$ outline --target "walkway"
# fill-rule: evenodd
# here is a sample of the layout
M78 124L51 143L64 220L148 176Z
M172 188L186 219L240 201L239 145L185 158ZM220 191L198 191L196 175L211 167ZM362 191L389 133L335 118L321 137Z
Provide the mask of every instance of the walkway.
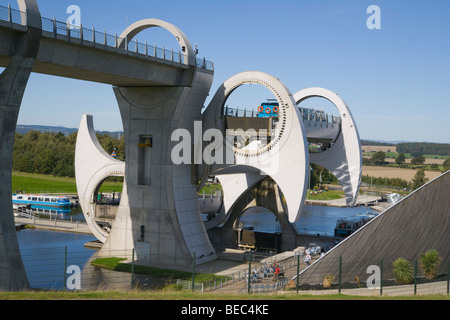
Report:
M251 292L274 292L284 287L297 273L297 259L294 255L294 251L288 251L277 255L266 258L256 262L251 262L251 267L252 273L256 272L258 276L257 281L251 282ZM195 268L202 273L202 269L220 275L228 276L233 279L223 284L210 287L207 284L204 289L205 292L211 292L219 294L239 294L248 292L248 280L247 276L249 269L249 262L234 262L220 259ZM274 281L272 271L265 276L263 270L267 267L271 267L276 261L284 273L284 278L278 281ZM300 272L308 266L303 261L303 255L300 258ZM225 269L223 262L232 267ZM218 273L215 266L221 269ZM313 257L312 262L318 258L319 257Z
M92 234L92 233L88 225L84 222L52 219L53 220L30 218L14 217L15 222L17 227L28 225L34 226L37 229L53 231L67 232L71 232L87 234Z
M345 198L338 199L332 200L315 200L310 198L306 200L305 201L306 204L314 205L318 205L334 207L347 207L346 200ZM363 206L374 203L382 199L378 196L362 195L358 195L357 200L355 204L355 206Z

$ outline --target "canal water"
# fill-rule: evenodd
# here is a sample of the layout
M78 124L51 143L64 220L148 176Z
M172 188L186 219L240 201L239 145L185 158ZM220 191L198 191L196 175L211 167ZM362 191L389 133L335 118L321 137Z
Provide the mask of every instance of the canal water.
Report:
M355 207L351 208L345 207L341 208L315 205L305 205L303 212L298 222L295 223L297 230L300 234L327 236L334 236L334 230L337 220L343 218L358 214L375 213L377 212L372 209L367 207ZM240 221L243 227L253 227L254 231L270 233L280 232L280 226L274 214L270 211L261 207L254 207L248 209L241 218Z
M129 286L129 275L124 275L123 280L115 274L110 276L104 271L91 267L89 261L95 257L96 250L89 249L84 247L85 243L97 239L92 235L27 229L18 231L17 235L22 257L30 284L32 288L52 289L59 290L64 288L67 284L66 280L69 275L65 274L68 266L75 265L82 269L83 274L96 279L102 278L109 283L113 280L119 280L119 286ZM343 217L375 211L364 207L342 208L306 205L300 220L296 224L298 231L303 234L321 235L333 236L336 220ZM255 231L272 233L279 232L279 224L272 213L264 208L257 207L247 210L239 222L245 227L253 227ZM85 221L79 208L70 213L59 214L58 219L77 219Z

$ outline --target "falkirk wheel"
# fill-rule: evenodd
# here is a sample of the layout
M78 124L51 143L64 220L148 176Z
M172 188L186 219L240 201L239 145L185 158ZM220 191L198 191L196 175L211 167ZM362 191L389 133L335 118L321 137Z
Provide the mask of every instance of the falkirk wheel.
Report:
M170 189L162 180L159 189L136 190L142 204L136 208L130 201L131 196L128 175L138 173L140 164L126 152L126 163L115 159L103 150L96 138L92 116L83 115L80 125L76 149L76 168L77 186L83 213L94 235L104 244L101 252L108 255L120 250L129 253L131 248L136 248L137 259L147 260L151 263L189 265L196 254L198 264L212 260L217 257L206 233L229 219L235 205L246 192L263 180L271 177L285 198L285 215L290 224L300 219L307 189L310 163L316 163L330 170L342 185L345 193L347 205L351 206L355 203L360 184L362 165L360 141L355 122L347 105L337 94L322 88L309 88L292 95L279 79L265 73L252 71L235 75L222 84L203 114L191 119L194 129L174 128L166 136L166 145L173 147L166 149L166 178L173 182ZM279 104L279 114L269 140L248 142L248 130L237 134L247 140L247 144L236 144L236 134L230 137L224 115L225 102L235 89L246 84L257 84L268 88L275 96ZM310 97L322 97L332 102L339 112L341 119L328 147L319 153L308 153L308 130L297 105ZM200 190L209 176L216 176L223 189L223 203L212 220L202 221L195 191ZM125 176L120 205L112 215L99 210L96 200L99 187L104 180L111 176ZM193 152L182 161L173 161L173 155L183 154L181 137L185 129L192 137L187 146L193 146ZM196 241L189 244L189 233L182 229L184 225L202 235ZM148 143L147 148L155 148L154 137L148 135L138 144L139 148ZM157 215L168 207L174 209L175 215L167 222L167 217ZM158 201L159 207L144 207L151 197L159 197L165 201ZM126 144L130 143L129 135L137 135L124 120ZM185 205L194 207L195 214L190 217L183 210ZM177 168L187 166L189 171L182 176L176 176ZM178 189L179 185L189 184L191 193ZM156 159L147 157L144 166L150 167ZM137 158L145 158L142 154L145 150L134 153ZM198 246L195 250L191 250L194 243ZM173 197L165 196L164 192L170 193Z

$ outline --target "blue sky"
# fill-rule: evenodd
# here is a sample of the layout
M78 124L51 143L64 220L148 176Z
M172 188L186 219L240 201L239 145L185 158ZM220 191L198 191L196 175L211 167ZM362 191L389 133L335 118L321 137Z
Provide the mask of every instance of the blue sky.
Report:
M81 10L81 21L84 27L120 34L131 23L146 18L162 19L178 26L200 50L199 55L215 63L215 75L210 97L225 80L238 73L250 70L266 72L280 79L294 94L301 89L314 86L324 87L337 93L346 101L354 117L362 139L397 141L424 141L450 143L450 100L446 97L450 89L450 1L364 0L291 0L269 1L264 0L192 1L169 0L165 1L131 0L127 1L37 0L42 16L64 21L70 16L66 12L68 5L78 5ZM61 125L67 127L77 127L83 113L93 114L96 130L122 130L122 123L111 86L33 74L29 82L19 118L19 124ZM271 96L267 89L256 86L243 86L231 95L227 103L231 106L252 108ZM137 36L140 42L156 43L160 47L179 49L175 40L164 30L151 29ZM369 30L365 24L370 15L366 11L370 5L379 5L381 12L381 30ZM321 108L331 112L333 108L322 99L305 101L306 106ZM17 8L17 3L11 2L12 8ZM0 5L8 5L2 0Z

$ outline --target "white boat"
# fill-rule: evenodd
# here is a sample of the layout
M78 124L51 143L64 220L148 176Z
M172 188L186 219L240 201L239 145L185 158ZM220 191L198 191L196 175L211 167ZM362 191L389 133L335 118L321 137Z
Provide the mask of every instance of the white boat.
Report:
M70 199L66 196L41 195L31 194L13 194L12 199L13 205L35 205L51 207L70 207L71 205Z
M360 228L368 222L377 216L377 214L366 213L368 214L359 214L337 220L335 229L333 234L337 237L346 237L348 236Z

